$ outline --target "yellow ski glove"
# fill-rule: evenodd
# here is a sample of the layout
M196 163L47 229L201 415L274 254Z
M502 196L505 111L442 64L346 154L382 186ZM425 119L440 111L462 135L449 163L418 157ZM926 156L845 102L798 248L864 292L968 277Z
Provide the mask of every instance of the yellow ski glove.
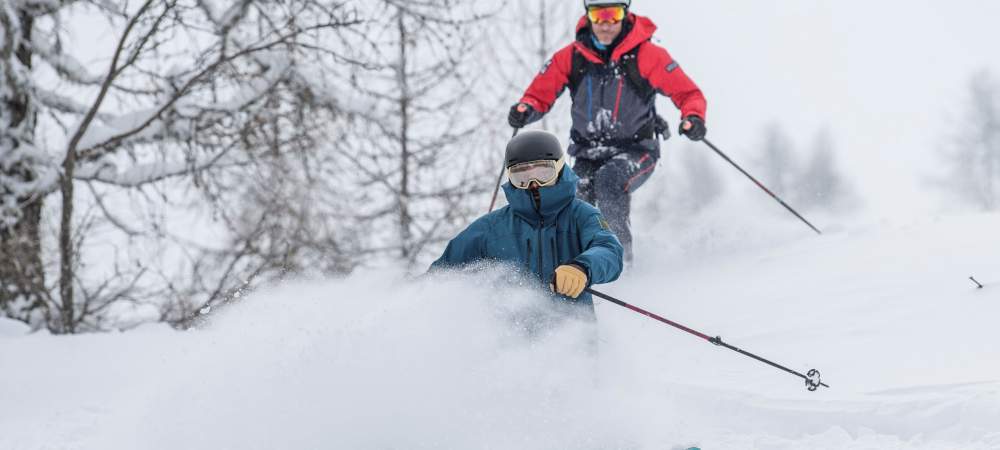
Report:
M565 296L576 299L582 294L588 283L587 275L583 269L575 265L563 265L555 268L555 283L552 287L553 291Z

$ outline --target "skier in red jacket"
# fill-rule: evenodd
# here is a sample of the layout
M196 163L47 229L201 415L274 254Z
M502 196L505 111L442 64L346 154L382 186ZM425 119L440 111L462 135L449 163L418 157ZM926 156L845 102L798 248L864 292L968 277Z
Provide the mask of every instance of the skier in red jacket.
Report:
M631 0L584 0L587 15L578 22L576 41L557 52L536 77L520 101L512 107L509 116L509 125L519 128L541 119L565 89L569 88L572 99L572 127L569 154L576 158L573 169L581 178L579 196L600 209L624 246L626 261L632 258L632 240L629 220L631 196L651 175L660 156L658 135L670 133L655 111L655 97L657 93L668 96L681 111L680 133L697 142L705 137L706 101L701 91L664 49L650 41L657 27L650 19L629 12Z

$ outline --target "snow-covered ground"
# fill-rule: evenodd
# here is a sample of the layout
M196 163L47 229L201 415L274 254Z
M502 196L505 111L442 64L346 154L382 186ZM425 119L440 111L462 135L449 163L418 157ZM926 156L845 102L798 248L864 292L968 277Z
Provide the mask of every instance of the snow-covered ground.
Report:
M32 333L9 323L0 323L0 450L67 449L667 449L679 444L699 444L705 449L1000 449L1000 214L933 217L913 222L843 226L821 237L810 236L806 228L777 214L768 226L735 224L736 218L722 209L701 219L729 226L689 227L685 234L640 232L639 267L615 284L598 288L798 370L819 369L832 388L810 394L796 378L613 305L598 303L600 351L596 362L584 352L588 327L570 321L545 336L525 337L519 320L545 308L546 300L526 287L507 286L498 273L405 280L400 274L366 273L343 280L299 282L258 294L217 314L197 331L177 332L156 325L124 333L59 337ZM988 285L975 290L970 274Z

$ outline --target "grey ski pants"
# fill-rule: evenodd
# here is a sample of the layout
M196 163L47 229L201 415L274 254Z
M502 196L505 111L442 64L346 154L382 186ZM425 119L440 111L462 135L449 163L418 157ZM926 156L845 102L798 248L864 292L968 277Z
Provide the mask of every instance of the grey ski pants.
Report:
M578 197L599 208L607 221L612 231L617 235L625 250L625 261L632 261L632 236L630 228L631 195L649 179L655 169L658 160L655 151L636 145L607 159L597 160L578 158L573 168L580 179Z

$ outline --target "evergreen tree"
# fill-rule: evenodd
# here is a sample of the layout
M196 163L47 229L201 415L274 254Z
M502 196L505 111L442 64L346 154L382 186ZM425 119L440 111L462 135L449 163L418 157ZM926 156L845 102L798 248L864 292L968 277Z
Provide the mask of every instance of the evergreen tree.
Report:
M969 85L968 98L966 109L953 137L951 146L945 147L942 156L946 172L944 187L962 202L973 205L983 210L991 211L1000 210L1000 83L988 72L981 72L973 77Z
M682 197L686 204L686 210L692 213L696 213L719 199L724 193L725 188L717 168L717 162L709 159L711 155L699 149L696 151L688 151L683 153L682 172L681 176L684 181L682 192Z
M778 124L771 124L765 130L764 138L756 164L760 169L760 177L762 182L778 195L786 195L794 189L795 174L798 169L798 164L795 154L792 141Z
M810 158L798 176L795 187L795 202L802 205L806 209L812 208L835 209L849 206L853 196L837 165L834 142L829 131L823 130L816 136Z

